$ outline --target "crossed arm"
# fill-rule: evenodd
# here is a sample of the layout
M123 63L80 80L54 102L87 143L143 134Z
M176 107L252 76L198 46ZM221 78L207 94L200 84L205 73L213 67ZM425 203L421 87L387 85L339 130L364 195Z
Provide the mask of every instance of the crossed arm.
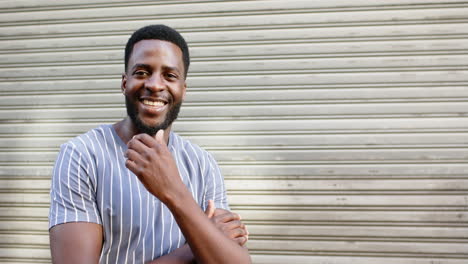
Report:
M101 251L103 239L102 226L94 223L78 222L76 223L68 223L55 226L50 231L50 241L53 263L98 263ZM225 236L235 242L242 247L247 241L248 233L245 227L240 220L239 215L222 209L215 209L211 202L206 214L213 224L219 230L223 232ZM149 263L152 264L187 264L194 263L194 256L191 249L187 243L181 247Z
M245 227L240 220L240 216L236 214L223 209L218 209L214 210L214 203L210 201L211 202L207 210L206 215L209 217L219 230L223 231L224 235L234 241L240 246L243 246L247 241L248 237L248 233ZM156 260L151 262L150 264L160 264L195 263L193 254L188 244L185 245L164 256L161 257Z

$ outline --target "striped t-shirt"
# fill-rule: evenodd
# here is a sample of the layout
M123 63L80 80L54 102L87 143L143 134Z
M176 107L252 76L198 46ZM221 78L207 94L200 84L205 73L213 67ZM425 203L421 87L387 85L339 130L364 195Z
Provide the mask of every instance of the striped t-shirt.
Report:
M102 125L63 144L55 164L51 186L51 204L49 218L49 228L59 224L74 222L90 222L103 225L104 235L103 246L99 263L142 263L152 260L168 253L184 244L185 239L171 213L165 205L148 192L136 176L126 168L124 154L127 147L111 125ZM214 200L217 208L228 209L224 185L224 181L216 162L210 154L199 147L171 132L169 138L168 147L177 164L180 176L194 198L204 211L209 199Z

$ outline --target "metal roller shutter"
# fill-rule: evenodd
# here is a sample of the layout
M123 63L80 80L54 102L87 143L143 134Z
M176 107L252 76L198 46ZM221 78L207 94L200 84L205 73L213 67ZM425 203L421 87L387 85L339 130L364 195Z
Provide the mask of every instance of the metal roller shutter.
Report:
M468 1L415 0L241 1L140 1L70 0L64 1L2 0L0 7L0 263L50 263L47 222L51 168L60 143L101 123L113 123L124 115L123 98L120 93L120 75L123 69L123 46L132 31L146 24L163 23L179 29L189 42L193 56L187 100L174 130L211 151L219 161L226 179L232 209L240 213L252 233L248 245L255 263L390 264L462 264L468 261Z

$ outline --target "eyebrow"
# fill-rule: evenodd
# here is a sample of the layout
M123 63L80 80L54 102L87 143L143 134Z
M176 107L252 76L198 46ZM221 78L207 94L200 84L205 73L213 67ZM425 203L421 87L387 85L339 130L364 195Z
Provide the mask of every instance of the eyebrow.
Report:
M151 69L151 66L147 64L135 64L131 69L133 70L139 68Z
M139 64L135 64L131 69L133 70L138 68L151 69L153 68L150 65L141 63ZM167 66L163 66L163 68L164 70L175 71L180 74L182 74L178 67Z

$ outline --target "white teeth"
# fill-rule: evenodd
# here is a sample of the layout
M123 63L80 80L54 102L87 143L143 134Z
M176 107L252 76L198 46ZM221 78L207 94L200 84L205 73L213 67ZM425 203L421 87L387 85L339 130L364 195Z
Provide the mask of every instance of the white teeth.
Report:
M153 106L164 106L165 104L164 102L158 101L143 100L143 104Z

